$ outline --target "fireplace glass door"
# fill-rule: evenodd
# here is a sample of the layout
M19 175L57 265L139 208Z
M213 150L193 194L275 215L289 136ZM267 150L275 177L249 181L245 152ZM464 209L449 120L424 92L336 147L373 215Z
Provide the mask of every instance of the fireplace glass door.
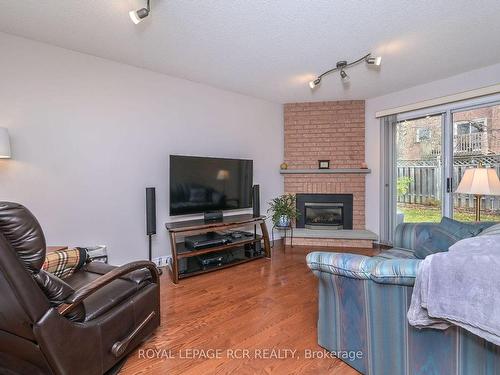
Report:
M343 229L343 203L305 203L305 228L314 229Z

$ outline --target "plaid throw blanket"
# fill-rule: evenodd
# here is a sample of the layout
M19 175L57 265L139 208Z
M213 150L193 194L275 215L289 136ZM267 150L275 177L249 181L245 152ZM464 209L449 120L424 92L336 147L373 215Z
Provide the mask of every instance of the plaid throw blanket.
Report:
M44 264L42 265L42 269L62 279L66 278L79 269L87 262L87 253L85 249L81 248L75 248L73 249L60 250L52 252L46 254L46 258Z

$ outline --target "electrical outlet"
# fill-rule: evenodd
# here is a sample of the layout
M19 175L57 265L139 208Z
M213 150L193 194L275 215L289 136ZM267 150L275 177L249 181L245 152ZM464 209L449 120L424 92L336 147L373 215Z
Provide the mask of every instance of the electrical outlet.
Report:
M157 258L154 258L152 261L159 267L165 267L169 264L171 257L172 256L161 256Z

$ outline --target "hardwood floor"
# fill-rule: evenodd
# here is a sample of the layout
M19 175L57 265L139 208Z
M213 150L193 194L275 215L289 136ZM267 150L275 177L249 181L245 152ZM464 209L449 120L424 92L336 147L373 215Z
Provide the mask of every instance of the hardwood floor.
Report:
M323 352L317 344L316 322L317 318L317 281L305 263L305 255L311 251L311 247L284 247L277 243L271 260L263 259L207 274L182 280L175 286L164 272L161 280L162 324L153 337L131 354L120 374L314 374L323 373L348 375L358 373L342 361L333 358L311 359L305 358L306 350ZM326 250L352 252L369 255L377 253L376 249L325 248Z

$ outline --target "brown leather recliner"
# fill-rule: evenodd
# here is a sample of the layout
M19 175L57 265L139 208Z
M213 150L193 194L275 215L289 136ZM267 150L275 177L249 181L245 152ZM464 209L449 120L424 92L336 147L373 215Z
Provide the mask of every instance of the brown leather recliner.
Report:
M40 269L45 259L46 246L43 232L36 218L23 205L7 202L0 202L0 374L104 374L115 366L132 350L155 330L160 325L159 280L157 269L153 263L146 261L133 262L120 267L113 267L99 262L90 262L70 276L62 280Z

